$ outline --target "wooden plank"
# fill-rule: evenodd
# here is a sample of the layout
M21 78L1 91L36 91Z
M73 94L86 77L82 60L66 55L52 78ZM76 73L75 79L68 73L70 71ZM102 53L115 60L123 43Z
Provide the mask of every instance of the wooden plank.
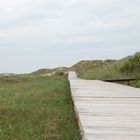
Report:
M140 89L135 88L113 83L104 82L96 80L84 80L78 79L75 72L69 72L69 79L71 88L71 92L75 110L78 120L82 136L83 136L83 140L140 140Z

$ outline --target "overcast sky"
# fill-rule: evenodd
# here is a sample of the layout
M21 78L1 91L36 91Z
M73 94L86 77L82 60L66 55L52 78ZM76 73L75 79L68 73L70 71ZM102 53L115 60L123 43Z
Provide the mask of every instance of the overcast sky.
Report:
M84 59L119 59L125 56L135 53L136 51L140 51L140 0L0 0L0 73L8 72L21 73L31 72L41 68L63 66L70 66L79 61Z

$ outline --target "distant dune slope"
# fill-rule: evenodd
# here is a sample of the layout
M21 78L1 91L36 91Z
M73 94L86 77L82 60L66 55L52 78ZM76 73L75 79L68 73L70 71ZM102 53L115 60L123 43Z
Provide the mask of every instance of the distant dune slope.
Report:
M137 80L132 83L135 86L140 87L140 81L139 83L140 75L140 52L137 52L137 53L131 56L126 57L120 60L106 60L104 61L100 60L86 61L82 61L78 63L73 66L72 65L72 69L76 71L77 72L79 77L85 79L98 79L102 80L115 79L132 78L136 78Z

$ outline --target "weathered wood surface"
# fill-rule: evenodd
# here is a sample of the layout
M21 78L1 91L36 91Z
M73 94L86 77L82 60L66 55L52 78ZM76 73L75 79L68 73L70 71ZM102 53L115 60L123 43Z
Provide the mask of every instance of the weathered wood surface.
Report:
M140 140L140 89L135 88L113 83L104 82L95 80L84 80L78 79L75 73L76 72L69 72L69 78L71 89L73 102L74 102L75 111L78 119L82 135L83 136L83 140Z

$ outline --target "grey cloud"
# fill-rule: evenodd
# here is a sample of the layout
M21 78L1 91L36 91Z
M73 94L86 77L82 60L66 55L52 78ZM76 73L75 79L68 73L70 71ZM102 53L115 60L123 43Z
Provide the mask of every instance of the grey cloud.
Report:
M124 56L135 52L136 51L140 50L140 43L139 39L140 33L140 18L139 20L140 12L140 1L136 0L93 0L32 0L14 0L7 4L8 0L4 0L0 5L0 59L2 60L6 59L5 64L0 60L0 64L4 67L0 71L1 72L7 71L11 72L28 72L41 67L53 67L61 65L70 65L73 63L82 59L91 59L120 58ZM23 67L20 67L20 62L23 62ZM16 65L15 69L12 65ZM29 59L29 61L25 60Z

